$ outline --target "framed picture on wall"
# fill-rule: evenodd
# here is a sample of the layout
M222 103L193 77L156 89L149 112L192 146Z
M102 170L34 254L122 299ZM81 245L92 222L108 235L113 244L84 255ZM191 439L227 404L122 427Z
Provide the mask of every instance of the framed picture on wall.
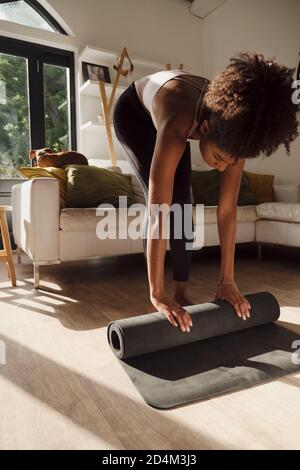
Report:
M109 69L107 66L99 65L84 62L82 63L82 67L83 81L85 82L88 80L98 81L102 80L106 82L107 83L111 83Z

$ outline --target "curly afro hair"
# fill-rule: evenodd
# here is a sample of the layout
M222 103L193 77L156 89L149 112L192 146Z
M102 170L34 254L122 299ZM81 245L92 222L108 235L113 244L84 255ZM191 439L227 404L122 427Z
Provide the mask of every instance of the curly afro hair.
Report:
M234 155L235 159L242 158L254 158L262 154L269 156L277 149L280 144L284 144L287 154L290 155L290 144L299 134L297 130L298 125L297 116L299 105L292 102L292 86L295 69L278 64L275 59L265 59L261 53L251 53L243 52L230 59L230 64L210 82L204 97L204 106L206 118L209 124L210 130L207 137L225 151Z

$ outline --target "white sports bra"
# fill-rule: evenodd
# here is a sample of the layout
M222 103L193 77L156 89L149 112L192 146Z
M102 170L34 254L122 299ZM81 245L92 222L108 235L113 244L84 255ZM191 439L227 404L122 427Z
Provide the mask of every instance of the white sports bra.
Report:
M151 116L153 123L157 130L157 124L153 110L153 101L156 94L163 85L170 80L173 79L181 80L197 88L199 92L193 124L187 136L190 137L199 124L198 118L201 114L203 103L202 99L205 92L210 81L203 77L181 70L166 70L154 73L147 76L143 77L147 82L144 88L143 97L144 104Z

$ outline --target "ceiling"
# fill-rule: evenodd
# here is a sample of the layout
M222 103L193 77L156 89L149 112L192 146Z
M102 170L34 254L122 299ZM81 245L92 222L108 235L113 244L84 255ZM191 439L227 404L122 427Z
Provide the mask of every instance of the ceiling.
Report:
M229 0L187 0L191 5L191 9L190 7L191 14L192 14L201 18L204 18L215 10L223 4L227 2Z

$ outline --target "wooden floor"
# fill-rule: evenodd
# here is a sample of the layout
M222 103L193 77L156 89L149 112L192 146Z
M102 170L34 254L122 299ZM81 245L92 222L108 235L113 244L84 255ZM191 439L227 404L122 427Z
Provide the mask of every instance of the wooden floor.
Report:
M156 410L145 404L109 348L106 338L106 328L108 321L144 313L148 305L148 290L143 255L134 255L41 268L42 287L38 291L33 289L32 267L26 259L17 268L18 286L12 289L6 277L6 270L1 265L0 278L0 350L6 348L6 365L0 365L0 449L6 449L196 449L296 449L300 447L300 374L291 375L267 384L166 411ZM236 251L236 281L243 294L264 290L272 292L278 299L282 308L282 320L290 328L300 324L300 250L273 248L265 248L262 262L258 262L254 250ZM214 297L219 270L219 251L207 249L197 253L193 258L190 294L195 303L210 301ZM172 289L170 263L168 257L166 272L168 291Z

